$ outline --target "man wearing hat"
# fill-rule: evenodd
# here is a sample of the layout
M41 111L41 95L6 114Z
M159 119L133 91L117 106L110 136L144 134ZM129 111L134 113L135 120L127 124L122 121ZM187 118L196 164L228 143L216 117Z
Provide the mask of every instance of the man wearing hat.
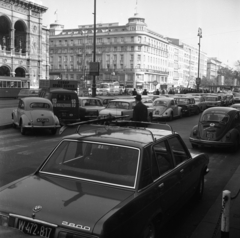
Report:
M141 101L141 95L137 95L135 96L136 106L134 107L133 114L133 121L146 121L144 122L148 121L148 113L147 106L144 105Z

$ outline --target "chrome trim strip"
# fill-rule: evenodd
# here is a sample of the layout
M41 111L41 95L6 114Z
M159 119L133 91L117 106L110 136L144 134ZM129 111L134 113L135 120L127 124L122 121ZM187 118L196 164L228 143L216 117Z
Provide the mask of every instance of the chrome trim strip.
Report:
M55 149L48 157L47 161L43 164L39 170L39 173L53 175L57 175L62 177L71 178L87 181L99 183L101 184L112 185L119 187L125 188L136 189L136 187L138 175L140 160L140 149L135 147L121 145L117 144L113 144L101 142L84 141L80 141L72 139L63 139L58 145ZM111 183L108 183L95 180L86 179L78 177L71 176L54 173L51 173L42 171L42 169L49 160L51 155L53 154L63 141L71 141L79 143L80 142L95 144L100 144L114 146L118 146L122 147L127 148L138 150L138 157L137 168L135 176L134 186L128 186Z
M56 224L50 223L36 219L31 218L15 214L10 213L10 214L8 215L13 217L22 219L30 221L37 223L38 223L54 227L58 227Z
M206 143L210 144L208 143L217 144L223 144L230 145L234 143L232 142L224 142L218 141L204 140L198 139L191 137L189 137L189 140L192 141L201 142L199 143L203 142L201 143Z

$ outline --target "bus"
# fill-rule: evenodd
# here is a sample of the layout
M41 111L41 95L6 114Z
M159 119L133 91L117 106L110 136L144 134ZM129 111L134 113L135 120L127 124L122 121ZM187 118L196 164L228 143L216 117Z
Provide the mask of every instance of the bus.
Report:
M104 82L100 84L98 88L97 88L99 92L101 92L102 95L118 95L120 92L120 86L119 82Z
M26 78L14 77L6 77L0 76L0 98L18 98L18 95L21 89L26 88L30 88L30 84L28 83Z

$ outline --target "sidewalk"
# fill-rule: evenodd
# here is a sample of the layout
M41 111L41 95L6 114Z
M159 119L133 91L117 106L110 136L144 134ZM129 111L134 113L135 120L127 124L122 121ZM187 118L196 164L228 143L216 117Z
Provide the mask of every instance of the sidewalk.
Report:
M216 235L214 237L213 234L221 211L222 205L222 192L216 200L203 219L198 225L194 232L192 233L191 238L221 238L221 224L218 226ZM240 238L240 193L236 199L230 201L230 219L229 238ZM240 188L240 166L239 166L223 190L229 190L231 193L231 197L235 196ZM0 110L0 129L12 128L12 124L11 115L13 108L5 108Z
M1 108L0 111L0 130L3 129L11 128L12 126L12 119L11 115L14 108Z

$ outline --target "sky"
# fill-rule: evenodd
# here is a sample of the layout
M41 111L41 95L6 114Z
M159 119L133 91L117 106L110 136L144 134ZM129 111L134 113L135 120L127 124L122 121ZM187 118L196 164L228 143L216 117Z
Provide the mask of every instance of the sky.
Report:
M238 60L240 60L240 0L96 0L96 23L109 23L118 22L120 25L124 25L128 22L128 18L133 16L136 11L140 16L145 18L145 22L148 28L166 37L177 38L189 45L198 48L199 37L197 36L199 26L202 30L201 51L206 52L208 57L217 57L219 60L233 68ZM78 25L94 24L94 0L41 0L43 6L48 8L47 12L43 14L43 24L49 27L49 25L57 20L64 25L64 29L71 29L78 28Z

